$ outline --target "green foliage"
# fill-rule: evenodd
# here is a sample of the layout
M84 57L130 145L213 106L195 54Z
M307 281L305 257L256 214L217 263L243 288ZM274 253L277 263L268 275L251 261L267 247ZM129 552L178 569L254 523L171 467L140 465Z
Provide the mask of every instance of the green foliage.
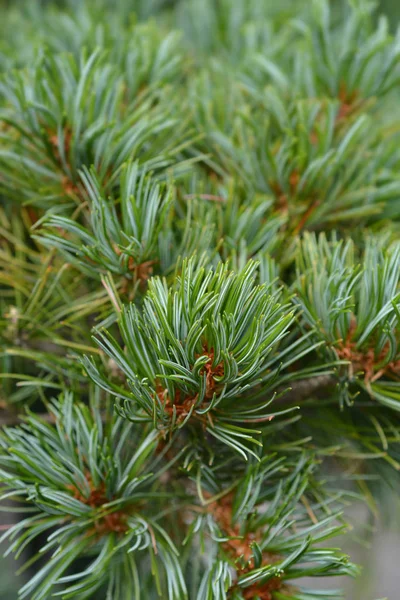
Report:
M155 430L148 432L124 419L115 416L104 426L94 397L91 409L75 402L71 394L66 394L62 399L51 404L48 409L55 419L55 427L30 413L22 427L4 430L0 442L3 451L0 462L4 486L3 499L17 498L22 512L26 502L33 506L30 516L13 527L2 538L11 540L9 550L19 556L31 541L48 531L47 542L35 558L52 553L51 557L21 590L21 598L43 599L56 589L62 598L90 598L104 587L108 598L142 597L142 583L151 575L160 591L172 599L187 597L178 551L162 524L169 513L169 526L178 525L182 501L197 498L177 479L173 494L165 485L182 452L167 460L171 442L156 451L162 440ZM315 465L304 455L296 464L269 454L248 469L246 475L236 479L234 497L226 499L226 490L214 472L199 496L204 502L186 508L193 515L189 534L184 543L191 544L191 553L199 553L196 537L208 535L214 547L208 554L213 559L203 562L198 598L225 598L229 587L231 598L244 599L242 592L252 586L279 591L282 598L312 598L317 596L296 592L292 595L289 582L302 576L317 575L354 574L355 570L346 556L334 549L318 547L321 542L339 533L343 527L334 523L337 515L333 514L310 526L306 508L299 504ZM245 555L237 562L231 557L239 540L252 541ZM70 575L69 568L80 557L88 557L88 566ZM272 566L261 566L264 555L271 556ZM290 533L292 520L302 527L299 531ZM237 570L238 579L232 577L229 566ZM225 579L216 581L216 573L225 573ZM312 566L316 560L321 565L317 571Z
M8 217L5 211L1 211L0 270L0 346L1 350L0 393L2 401L30 403L36 399L37 392L48 387L57 389L63 385L72 385L72 381L84 381L76 357L77 351L96 351L91 340L91 323L107 316L109 312L109 297L104 289L92 289L77 276L78 272L69 264L59 260L55 253L32 244L28 231L32 223L30 213L24 209L19 219L15 214ZM19 388L14 386L13 381L20 381Z
M396 93L399 83L399 35L367 0L265 2L261 0L166 0L22 1L2 4L0 35L0 481L4 509L23 514L3 536L5 553L27 558L20 598L46 600L52 597L105 600L311 600L340 597L340 592L322 586L320 577L359 574L351 559L327 541L347 531L345 508L354 500L366 502L372 514L386 518L387 497L399 494L400 258L399 124Z
M300 249L297 262L298 280L298 300L303 310L304 320L326 344L326 352L336 354L339 359L344 359L345 363L338 373L341 384L341 396L348 402L351 397L351 388L354 384L363 389L374 398L394 409L399 411L399 377L400 353L399 349L400 287L400 246L396 243L384 249L379 241L367 239L361 263L355 257L354 246L350 240L345 243L333 239L330 243L322 233L318 240L315 236L306 235Z
M309 15L299 15L293 20L292 25L300 37L299 52L288 53L288 63L285 69L279 69L261 54L254 56L249 72L258 80L258 84L272 81L290 93L310 98L323 97L340 98L347 113L366 108L367 99L385 95L398 85L400 73L399 62L400 58L399 29L393 39L389 32L388 18L381 15L376 26L372 19L374 4L366 2L352 2L342 10L339 18L335 14L334 5L325 0L313 0Z
M6 101L1 117L5 130L2 135L1 168L3 175L2 186L6 193L13 195L12 190L18 189L18 197L40 206L47 206L64 198L79 204L79 170L85 165L94 166L98 177L108 190L113 190L113 182L123 164L129 159L140 158L141 165L154 169L166 168L176 156L183 140L182 123L171 117L172 99L164 95L161 105L149 91L137 97L133 85L133 101L130 97L131 83L113 63L107 62L105 52L95 51L87 59L84 54L78 59L63 54L53 56L47 52L31 69L6 76L0 89ZM134 69L135 65L128 62L126 68Z
M171 205L173 192L171 188L164 190L143 172L140 176L138 163L125 165L119 182L120 196L118 200L110 199L103 188L93 168L92 173L85 172L84 177L90 205L90 230L79 225L73 219L51 214L46 215L45 225L49 228L55 228L55 234L45 236L44 243L62 251L66 260L76 262L78 267L82 265L86 274L90 275L108 271L131 278L136 267L144 263L152 263L159 255L159 239L163 230L167 228L171 213ZM65 232L76 234L77 242L65 238ZM58 229L62 234L57 234Z
M185 262L174 286L168 289L162 280L155 278L149 282L149 290L144 300L142 313L132 304L123 310L119 323L123 344L122 348L109 332L101 331L97 338L98 345L115 363L128 383L129 391L110 381L87 358L85 363L88 373L97 384L124 400L122 414L133 420L143 421L151 420L156 428L172 431L192 422L220 441L228 444L246 456L246 442L254 442L253 434L257 434L257 430L237 425L241 423L257 424L271 420L270 400L263 399L268 391L268 384L276 378L278 370L284 366L276 362L284 355L278 352L279 343L294 320L288 306L277 304L277 294L269 295L267 284L255 286L253 276L256 264L250 262L243 272L236 274L229 272L226 265L220 263L215 272L202 268L196 269L193 261ZM297 356L290 356L286 364L293 362Z
M140 597L141 579L145 578L146 560L142 557L149 554L153 571L152 576L160 581L164 580L170 598L185 598L185 588L177 560L177 551L168 534L158 523L163 513L163 502L175 500L173 495L162 490L160 476L170 464L163 459L166 449L156 457L157 436L152 432L147 435L134 430L133 425L114 417L104 427L97 409L91 411L85 406L73 402L73 395L67 394L63 400L49 407L56 420L56 428L31 414L21 429L6 429L0 443L6 451L1 460L4 491L3 498L9 497L10 492L21 501L34 504L33 514L4 535L11 540L9 549L18 556L29 543L44 532L50 534L40 553L52 553L51 557L20 591L20 597L38 600L47 598L55 586L62 584L61 598L91 597L105 585L108 597L116 598ZM90 559L89 566L71 575L68 570L73 561L82 556Z
M318 547L320 543L340 533L343 528L335 522L338 515L325 516L322 509L321 520L310 525L306 506L313 506L312 497L309 505L303 494L306 488L310 488L310 479L315 466L305 455L296 463L285 462L272 456L265 457L261 462L249 469L246 475L239 484L229 502L222 500L209 506L209 514L199 516L193 524L193 531L199 531L203 535L209 529L211 537L218 543L218 550L203 578L198 597L209 600L230 598L240 600L248 597L249 589L256 596L276 591L278 598L308 599L321 597L317 591L310 593L299 587L291 585L292 580L301 581L301 577L343 575L355 574L357 569L348 561L348 557L335 549ZM238 561L233 560L237 546L246 547L243 541L250 545ZM300 525L297 532L289 532L292 519ZM320 565L318 570L311 566L316 559ZM231 567L236 570L236 576L232 577ZM262 565L268 555L268 565ZM219 486L214 482L213 493ZM316 511L320 508L316 502Z

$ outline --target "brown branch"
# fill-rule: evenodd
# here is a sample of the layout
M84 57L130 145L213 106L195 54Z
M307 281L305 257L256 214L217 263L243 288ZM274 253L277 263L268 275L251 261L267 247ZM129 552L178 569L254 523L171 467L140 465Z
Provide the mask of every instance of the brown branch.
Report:
M17 425L23 423L26 415L13 413L9 411L2 411L0 414L0 427L11 426ZM55 415L51 413L37 413L35 416L49 423L55 423Z
M326 392L329 388L333 388L337 384L337 379L332 375L321 375L314 377L295 381L287 393L285 393L279 401L286 403L298 403L313 396L314 397L320 397L322 393ZM277 389L277 393L284 392L287 387L283 386Z
M289 404L296 404L312 396L319 397L330 388L334 387L337 381L335 377L331 375L322 375L315 377L296 381L289 390L279 400L280 403ZM2 410L0 413L0 427L17 425L24 422L24 415L15 413L8 410ZM55 423L55 416L51 413L37 413L37 417L49 423ZM277 389L278 394L288 389L286 385ZM106 422L107 415L102 413L102 420ZM267 420L272 419L269 416Z
M27 415L14 413L10 411L0 411L0 428L8 426L15 426L24 423L26 420ZM36 417L48 423L53 424L56 422L56 416L52 413L33 413ZM101 417L103 423L107 422L107 414L102 412Z
M225 202L225 199L221 196L219 196L211 194L188 194L184 196L184 199L195 199L195 198L217 202Z

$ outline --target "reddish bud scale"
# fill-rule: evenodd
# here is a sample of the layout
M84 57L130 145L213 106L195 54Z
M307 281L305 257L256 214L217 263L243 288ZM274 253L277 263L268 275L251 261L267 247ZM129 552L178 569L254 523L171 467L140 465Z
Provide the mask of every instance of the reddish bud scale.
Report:
M105 484L103 481L95 488L91 475L87 473L86 478L89 485L89 494L85 495L74 485L66 486L72 493L74 498L94 509L100 508L112 500L107 497ZM112 532L117 533L124 533L128 528L126 521L128 515L119 509L105 515L101 515L95 520L94 527L94 531L100 535L105 535Z

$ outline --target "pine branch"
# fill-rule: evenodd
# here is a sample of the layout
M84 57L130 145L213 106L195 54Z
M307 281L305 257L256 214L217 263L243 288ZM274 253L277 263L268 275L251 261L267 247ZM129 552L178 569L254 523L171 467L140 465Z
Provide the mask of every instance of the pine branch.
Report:
M303 309L305 323L315 328L316 335L325 341L325 355L335 355L346 362L338 372L342 399L349 402L351 397L349 387L353 383L378 401L398 411L398 377L399 359L398 340L399 318L399 282L400 248L397 243L384 250L379 243L368 238L361 268L354 254L353 244L349 240L346 244L333 238L330 243L322 234L318 239L314 236L306 236L298 256L298 281L296 285L299 293L299 302Z
M339 592L318 590L320 577L359 574L346 553L325 543L348 530L342 510L363 498L374 517L386 518L389 495L400 493L399 346L400 288L398 111L394 93L400 78L400 33L390 33L386 18L378 18L369 0L331 2L240 0L116 0L80 1L22 0L3 5L0 41L0 477L2 508L21 514L19 520L3 529L4 552L27 556L26 577L19 598L46 600L52 595L85 600L300 600L339 597Z
M278 401L281 403L289 404L302 402L304 400L309 400L313 398L317 398L324 394L324 392L328 392L335 388L337 384L337 379L332 375L318 375L311 378L297 380L292 383L288 392L286 387L278 388L277 393L281 393L286 392L284 396Z

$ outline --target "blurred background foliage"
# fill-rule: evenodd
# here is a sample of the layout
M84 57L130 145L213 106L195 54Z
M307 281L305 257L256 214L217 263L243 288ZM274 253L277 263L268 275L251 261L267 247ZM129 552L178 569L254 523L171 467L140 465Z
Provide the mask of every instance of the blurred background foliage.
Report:
M383 530L373 522L364 507L355 506L351 507L351 520L357 519L359 523L348 536L348 544L346 549L352 556L353 560L363 565L363 577L355 582L343 581L343 586L347 586L346 597L350 600L395 600L399 598L398 571L397 565L399 553L400 534L399 501L392 498L392 528ZM81 0L41 0L32 4L31 8L25 0L0 0L0 53L11 37L14 41L20 35L25 35L18 31L18 22L17 11L22 6L29 12L33 6L42 5L68 6L69 10L74 10L74 5L79 6ZM159 9L166 9L165 18L169 18L168 8L186 1L184 0L90 0L91 7L102 7L106 1L113 5L117 4L126 11L127 19L133 10L139 19L145 19ZM0 600L16 600L18 590L24 577L22 572L19 582L14 575L15 567L13 558L0 559ZM381 0L376 3L378 9L376 14L387 14L392 32L396 29L400 20L400 0ZM296 12L296 8L304 0L280 0L278 9L284 14L285 10L292 14ZM1 529L5 529L12 515L0 516ZM366 529L373 533L368 544L363 540ZM342 0L332 0L332 7L339 6ZM33 20L38 16L37 10L32 10ZM274 5L276 0L264 0ZM15 9L15 20L13 23L12 14ZM204 0L198 0L200 7ZM4 18L7 9L8 19ZM396 90L395 99L398 95Z
M396 0L381 0L380 5L380 11L387 14L391 21L392 29L394 29L398 22L400 18L400 3Z

